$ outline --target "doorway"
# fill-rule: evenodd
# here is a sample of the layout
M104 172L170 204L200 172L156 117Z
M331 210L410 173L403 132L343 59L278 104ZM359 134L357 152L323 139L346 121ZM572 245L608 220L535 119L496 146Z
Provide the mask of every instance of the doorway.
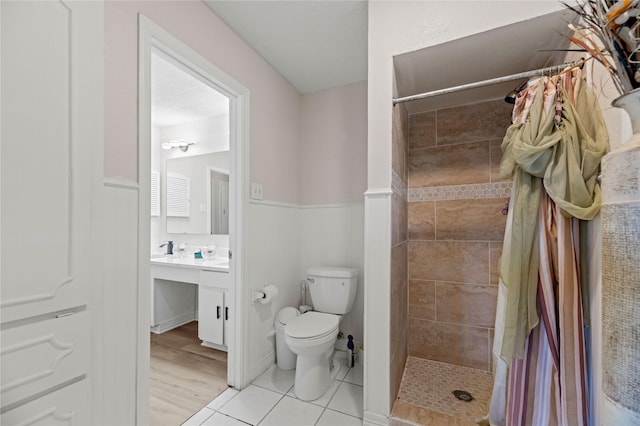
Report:
M225 255L229 248L228 203L230 170L230 151L229 129L230 115L229 98L213 84L157 48L153 48L151 58L151 176L157 176L159 181L149 201L154 204L151 215L150 242L152 255L151 271L150 398L150 424L163 425L181 424L205 406L227 388L227 367L228 335L214 340L205 330L217 321L205 311L215 309L216 301L207 299L199 283L181 281L179 274L171 280L158 279L158 273L166 273L164 263L158 266L157 259L161 257L176 262L191 262L197 252L204 253L210 252L216 259ZM175 252L185 250L180 254L167 254L161 247L167 241L173 241ZM172 264L170 271L178 267Z
M228 351L227 358L226 385L241 389L244 385L246 335L244 331L246 314L241 302L247 291L243 287L243 223L248 204L248 139L249 91L180 41L145 17L141 15L139 38L139 179L140 185L139 212L139 230L138 335L138 362L137 423L149 423L150 365L149 319L154 316L153 289L150 270L151 251L156 249L151 243L172 237L192 247L214 245L229 250L228 270L229 290L225 297L231 309L225 309L225 317L230 318L225 328L225 346ZM216 154L224 154L225 150L212 145L212 139L208 136L196 141L193 136L171 138L164 141L160 140L158 128L153 126L153 63L159 58L227 100L227 115L211 115L200 120L225 122L229 141L226 153L227 167L212 163L196 167L203 172L194 178L193 185L203 185L203 201L191 208L196 212L210 214L212 210L210 166L228 176L227 186L216 192L216 198L220 198L220 193L228 192L228 204L224 210L228 221L226 238L221 234L212 234L210 219L201 221L203 228L185 231L168 228L166 212L163 221L162 207L158 216L151 217L152 186L152 163L160 168L154 176L160 175L160 206L162 206L162 171L165 171L164 184L166 189L167 163L170 159L183 160L188 157L204 157ZM166 151L174 153L164 155L164 164L159 157L152 161L155 144L165 143ZM193 331L194 324L186 324L184 329L176 328L183 335ZM176 217L174 223L184 224L183 217ZM177 290L173 292L184 293L183 289ZM180 123L174 123L174 127L180 127ZM187 248L187 255L193 255Z

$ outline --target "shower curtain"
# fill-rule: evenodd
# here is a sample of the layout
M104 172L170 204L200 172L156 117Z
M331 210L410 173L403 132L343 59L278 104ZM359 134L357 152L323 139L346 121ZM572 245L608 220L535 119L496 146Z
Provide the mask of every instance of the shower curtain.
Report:
M489 414L490 424L498 425L588 425L588 395L583 306L588 306L580 275L579 220L590 220L599 212L600 192L596 179L601 158L608 150L608 135L595 97L582 79L580 69L566 71L558 76L541 78L531 84L517 96L512 119L502 144L501 176L514 176L500 269L500 281L494 345L494 387Z

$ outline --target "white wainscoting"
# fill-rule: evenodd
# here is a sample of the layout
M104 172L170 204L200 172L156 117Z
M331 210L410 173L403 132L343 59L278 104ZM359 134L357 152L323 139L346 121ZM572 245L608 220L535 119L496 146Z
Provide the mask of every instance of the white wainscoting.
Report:
M364 283L364 208L362 204L350 204L307 206L267 201L252 201L250 206L249 223L249 245L246 259L249 264L248 280L250 288L259 288L267 284L278 285L279 293L278 298L266 305L252 304L249 310L249 348L248 352L250 369L247 373L250 380L256 377L275 361L274 337L270 336L277 313L285 306L299 306L301 299L301 282L306 276L308 266L321 265L353 266L360 269L358 294L352 313L344 318L341 329L354 335L356 341L363 341Z
M365 193L365 234L368 242L365 248L365 274L368 288L374 291L366 291L364 314L365 328L364 397L364 425L379 425L388 424L388 417L390 413L389 399L390 379L390 306L389 301L390 287L391 223L391 189L381 189L379 190L370 190Z
M345 335L352 334L357 344L362 344L364 336L363 326L364 312L364 207L363 203L351 204L302 206L301 213L300 275L302 280L306 277L307 269L313 266L333 266L354 267L359 269L357 296L352 311L344 316L340 325L340 329ZM343 344L337 344L341 349L346 343L346 338ZM307 302L309 302L309 296L307 291Z
M260 202L251 201L248 218L248 237L249 241L245 255L245 260L248 264L247 284L250 289L258 289L268 284L276 285L280 293L268 304L252 303L249 299L248 330L249 335L247 353L250 368L245 377L251 381L275 361L275 350L274 337L270 336L277 313L285 306L297 306L300 296L299 285L300 279L299 272L300 252L299 248L300 234L300 210L298 205L264 201Z
M280 309L286 306L298 306L301 297L300 282L306 277L306 267L321 264L333 264L358 267L361 271L357 300L350 318L345 318L346 327L361 342L363 334L364 272L364 206L360 204L310 206L264 201L251 201L247 224L248 241L245 254L248 273L245 278L248 288L260 288L267 284L278 285L279 297L267 304L252 304L250 300L244 301L249 305L247 354L249 369L245 374L251 382L275 361L274 337L270 336L275 318ZM138 188L136 184L108 179L105 183L104 217L105 221L104 259L105 271L104 294L104 353L102 357L105 385L120 392L105 392L105 424L134 424L136 417L135 407L136 387L136 313L138 308L137 285Z
M108 179L104 185L104 208L103 212L104 224L104 270L103 303L104 326L101 338L103 351L101 359L104 386L107 390L104 395L104 413L103 424L136 424L136 387L137 355L138 269L138 187L136 183L124 182Z

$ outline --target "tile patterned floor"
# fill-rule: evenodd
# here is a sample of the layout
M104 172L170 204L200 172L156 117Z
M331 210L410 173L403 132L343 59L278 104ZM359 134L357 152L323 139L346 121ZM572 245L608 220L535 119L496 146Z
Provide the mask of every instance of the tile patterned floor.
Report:
M353 426L362 424L363 408L363 388L362 383L363 373L362 364L356 364L355 368L348 369L345 359L335 358L339 369L333 382L328 391L318 400L308 402L297 399L293 390L295 370L289 371L280 370L274 365L256 379L246 388L240 391L229 388L204 408L185 422L182 426L245 426L249 425L272 426L315 426Z
M392 415L396 418L403 418L405 413L424 413L432 411L463 420L468 421L473 421L482 417L486 414L491 394L493 381L491 373L473 369L414 357L408 357L401 385ZM460 401L451 393L455 390L464 390L470 393L475 399L470 402ZM415 422L420 423L419 419L411 419Z

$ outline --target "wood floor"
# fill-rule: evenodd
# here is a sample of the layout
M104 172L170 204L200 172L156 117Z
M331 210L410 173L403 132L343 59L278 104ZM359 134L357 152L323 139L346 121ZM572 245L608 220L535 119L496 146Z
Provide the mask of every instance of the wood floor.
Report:
M206 405L227 388L227 353L201 346L201 342L197 337L197 322L190 323L159 335L151 332L150 409L150 426L178 426Z

